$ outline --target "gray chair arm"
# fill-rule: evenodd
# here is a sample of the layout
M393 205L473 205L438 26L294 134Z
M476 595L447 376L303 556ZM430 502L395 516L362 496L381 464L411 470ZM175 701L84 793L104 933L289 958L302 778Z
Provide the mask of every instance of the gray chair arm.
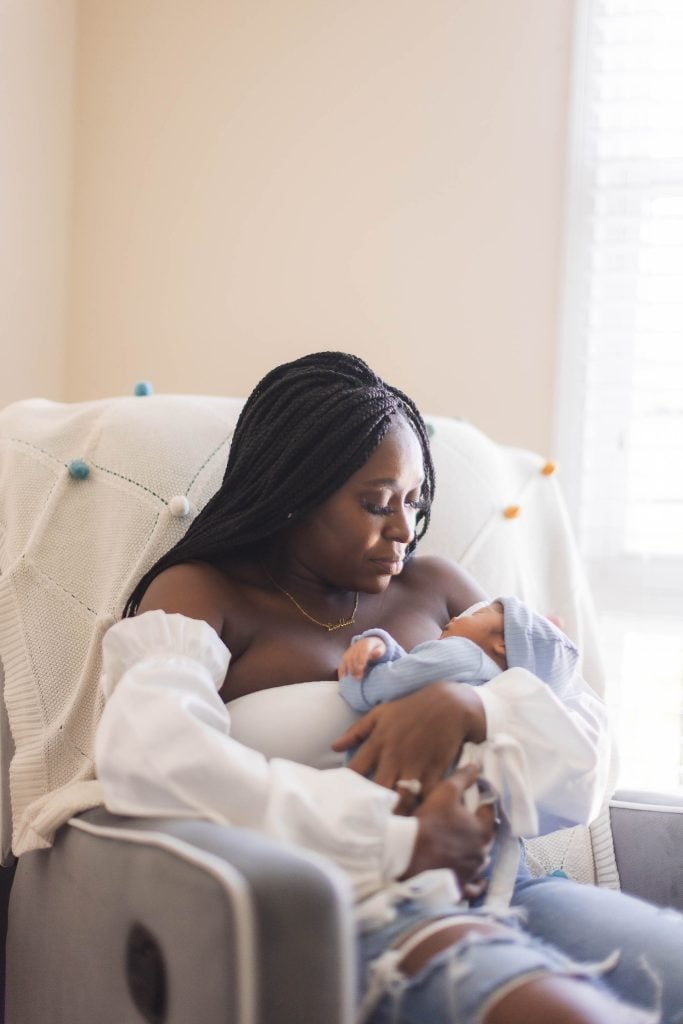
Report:
M353 925L350 893L344 877L328 862L267 840L255 833L202 821L119 818L99 807L76 818L59 831L54 847L21 856L11 892L7 946L6 1024L140 1024L330 1024L348 1024L353 1019L354 989Z
M683 797L679 794L669 794L628 790L617 790L610 802L610 815L616 860L622 890L659 905L683 910L683 859L680 854L683 847Z

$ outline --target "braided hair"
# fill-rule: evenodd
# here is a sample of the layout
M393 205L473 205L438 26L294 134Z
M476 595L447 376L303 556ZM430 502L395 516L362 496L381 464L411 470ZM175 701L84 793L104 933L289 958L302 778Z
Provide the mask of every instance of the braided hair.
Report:
M135 615L147 587L158 574L175 564L198 561L214 564L228 555L243 555L255 550L261 541L278 533L327 499L361 468L385 436L395 415L402 414L411 425L422 447L424 478L421 496L425 507L417 512L415 537L407 549L408 557L427 530L434 487L434 473L426 426L413 401L399 390L383 382L359 357L341 352L320 352L275 367L256 386L243 407L236 425L222 484L190 526L186 534L142 577L127 601L123 615Z

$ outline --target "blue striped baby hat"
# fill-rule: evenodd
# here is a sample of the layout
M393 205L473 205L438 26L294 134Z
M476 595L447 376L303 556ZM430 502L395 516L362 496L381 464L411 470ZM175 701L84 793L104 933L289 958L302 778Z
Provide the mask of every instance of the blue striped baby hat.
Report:
M521 667L531 672L555 689L561 688L570 681L576 670L579 655L576 646L560 629L543 616L535 612L516 597L497 597L504 610L504 633L508 668Z

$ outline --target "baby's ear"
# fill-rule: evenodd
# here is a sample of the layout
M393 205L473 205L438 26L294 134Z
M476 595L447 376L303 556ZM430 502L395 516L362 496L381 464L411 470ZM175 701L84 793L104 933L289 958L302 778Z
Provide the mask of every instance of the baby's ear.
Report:
M495 653L499 655L505 656L506 650L504 634L496 632L493 636L493 641L492 646Z

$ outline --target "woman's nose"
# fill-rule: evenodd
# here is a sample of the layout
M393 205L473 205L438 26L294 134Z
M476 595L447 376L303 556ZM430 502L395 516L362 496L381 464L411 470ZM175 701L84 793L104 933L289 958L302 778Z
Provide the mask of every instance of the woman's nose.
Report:
M412 541L415 531L415 510L403 508L387 519L387 527L386 534L392 539L407 545Z

